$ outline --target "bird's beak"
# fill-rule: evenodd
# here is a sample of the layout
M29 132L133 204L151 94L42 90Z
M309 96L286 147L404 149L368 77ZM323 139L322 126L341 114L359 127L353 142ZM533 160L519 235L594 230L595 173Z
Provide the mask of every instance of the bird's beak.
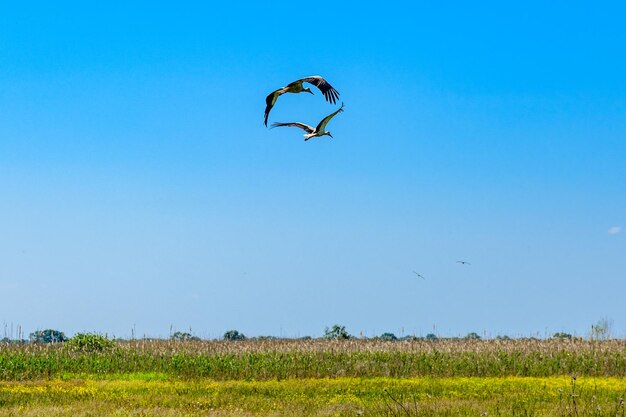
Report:
M328 135L332 138L333 138L332 134L328 133Z
M310 90L307 90L307 92L313 95L315 94Z

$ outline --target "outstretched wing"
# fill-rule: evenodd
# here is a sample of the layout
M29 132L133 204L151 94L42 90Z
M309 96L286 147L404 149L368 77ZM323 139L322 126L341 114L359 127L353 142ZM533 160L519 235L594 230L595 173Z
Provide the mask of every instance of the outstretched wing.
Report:
M303 123L298 122L284 123L280 123L276 122L271 125L271 128L287 126L288 127L297 127L305 131L310 134L314 132L315 130L314 128Z
M300 82L306 82L312 84L318 88L323 94L328 102L335 104L339 96L338 91L333 88L325 79L320 76L310 76L297 80Z
M319 133L325 131L325 128L328 123L334 116L343 111L344 104L342 103L341 107L337 110L324 118L317 126L315 130Z
M267 128L267 123L269 114L275 103L277 99L282 93L283 88L281 88L269 94L266 98L266 107L264 117L264 123Z
M425 279L424 276L423 276L415 271L412 272L415 274L420 278Z

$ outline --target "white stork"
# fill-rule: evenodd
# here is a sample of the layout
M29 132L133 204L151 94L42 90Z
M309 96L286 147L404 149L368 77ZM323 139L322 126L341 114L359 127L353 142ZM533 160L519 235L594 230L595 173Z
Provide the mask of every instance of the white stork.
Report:
M418 273L419 272L413 271L413 273L417 275L417 277L421 278L425 280L425 277Z
M266 98L265 120L264 121L266 127L269 114L276 102L279 96L286 93L297 93L306 92L313 94L310 88L304 88L302 83L310 83L317 87L323 94L329 103L335 104L339 94L329 83L320 76L309 76L311 77L306 77L293 82L284 87L278 89L269 94Z
M281 127L286 126L291 127L295 126L307 132L304 136L306 141L314 137L328 136L333 137L329 131L325 131L326 126L328 123L334 116L343 111L344 104L343 103L339 109L325 117L315 128L300 122L280 123L276 122L272 124L271 128L277 127Z

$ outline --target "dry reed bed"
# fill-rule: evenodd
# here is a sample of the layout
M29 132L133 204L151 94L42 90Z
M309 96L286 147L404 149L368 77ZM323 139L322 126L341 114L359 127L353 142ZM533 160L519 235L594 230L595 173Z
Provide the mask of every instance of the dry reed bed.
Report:
M19 380L77 374L103 375L137 373L159 373L181 378L244 379L332 378L344 376L355 377L478 376L526 376L541 377L563 375L626 377L626 340L591 341L578 339L568 340L463 340L413 341L391 342L355 339L343 341L315 340L261 340L230 342L226 341L191 341L139 340L116 342L114 348L99 352L74 351L65 345L0 345L0 380Z

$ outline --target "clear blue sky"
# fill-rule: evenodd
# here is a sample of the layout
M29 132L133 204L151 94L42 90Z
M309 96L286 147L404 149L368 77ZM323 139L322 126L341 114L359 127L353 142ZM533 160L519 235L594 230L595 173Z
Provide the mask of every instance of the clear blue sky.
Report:
M347 5L331 1L300 9L289 3L128 2L112 1L96 6L71 2L0 2L0 322L30 331L47 328L115 334L167 336L171 327L214 338L233 328L249 335L320 335L325 327L340 322L353 334L467 334L543 335L562 330L583 335L603 316L613 321L613 333L626 337L626 31L623 2L524 2L505 5L501 2L395 3ZM262 125L266 94L302 76L324 75L339 91L346 110L327 125L334 137L303 141L299 129L267 129ZM283 95L270 115L270 121L301 121L313 125L336 108L317 95Z

